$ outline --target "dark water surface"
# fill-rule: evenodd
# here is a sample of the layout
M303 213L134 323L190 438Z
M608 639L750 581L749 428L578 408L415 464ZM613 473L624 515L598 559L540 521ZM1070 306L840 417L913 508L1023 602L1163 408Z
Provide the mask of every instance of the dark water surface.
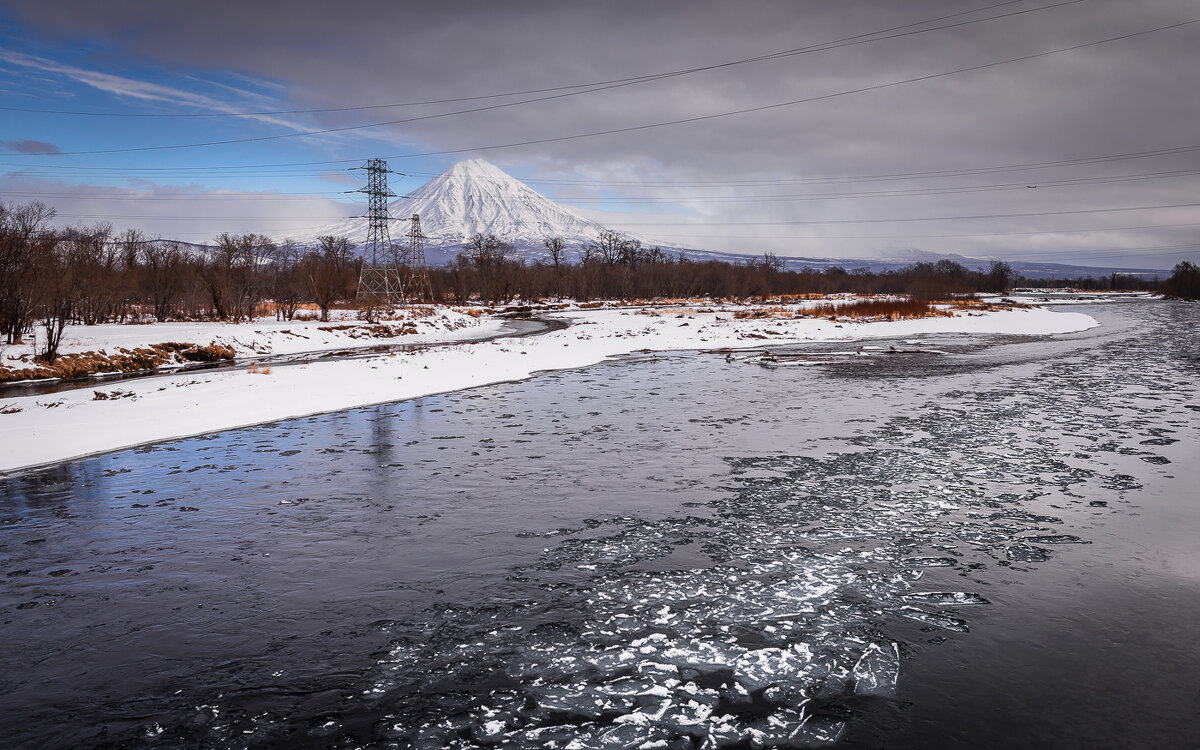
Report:
M920 337L921 343L834 344L797 348L770 367L703 354L648 355L512 384L240 430L112 454L0 480L0 732L10 747L815 747L1189 747L1200 741L1200 500L1200 308L1143 301L1087 306L1103 328L1049 340Z

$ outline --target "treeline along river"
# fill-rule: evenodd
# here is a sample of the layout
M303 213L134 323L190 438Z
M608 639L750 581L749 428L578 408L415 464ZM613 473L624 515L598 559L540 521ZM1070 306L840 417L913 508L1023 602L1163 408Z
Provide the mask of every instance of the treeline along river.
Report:
M647 354L516 383L147 446L0 479L0 727L8 747L816 747L1183 747L1200 735L1200 653L1192 645L1200 619L1198 427L1200 423L1200 308L1184 303L1142 302L1089 305L1101 328L1049 339L940 337L792 347L770 361L701 353Z

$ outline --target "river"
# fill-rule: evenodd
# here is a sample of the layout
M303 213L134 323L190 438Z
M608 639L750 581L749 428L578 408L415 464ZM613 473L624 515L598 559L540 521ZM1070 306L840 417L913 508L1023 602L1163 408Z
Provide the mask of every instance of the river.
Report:
M0 480L0 727L11 747L844 747L1183 747L1200 735L1200 653L1190 643L1200 621L1199 458L1200 307L1142 301L1088 305L1101 328L1049 338L941 336L795 347L772 363L700 353L645 354L521 382L225 432L90 458Z

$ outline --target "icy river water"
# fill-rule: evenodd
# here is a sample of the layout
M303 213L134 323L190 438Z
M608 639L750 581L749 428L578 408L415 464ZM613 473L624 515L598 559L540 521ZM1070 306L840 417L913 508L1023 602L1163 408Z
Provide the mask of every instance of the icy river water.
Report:
M1101 328L1044 339L939 337L888 341L797 347L773 364L701 353L648 354L520 382L153 445L0 479L0 733L5 747L302 748L413 747L613 748L786 747L1188 747L1200 742L1200 306L1136 301L1087 306Z

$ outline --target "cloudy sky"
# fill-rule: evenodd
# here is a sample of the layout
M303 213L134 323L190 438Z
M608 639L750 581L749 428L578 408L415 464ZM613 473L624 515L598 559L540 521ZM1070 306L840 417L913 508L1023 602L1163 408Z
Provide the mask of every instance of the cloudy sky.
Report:
M63 223L140 227L152 235L202 242L222 231L256 231L282 237L362 210L355 164L379 156L406 176L392 178L395 192L412 190L461 158L482 157L592 219L675 246L820 257L900 257L918 251L1007 259L1162 268L1200 255L1200 7L1194 0L862 1L444 2L432 3L355 1L154 3L131 0L4 0L0 19L0 200L23 203L36 197L58 208Z

